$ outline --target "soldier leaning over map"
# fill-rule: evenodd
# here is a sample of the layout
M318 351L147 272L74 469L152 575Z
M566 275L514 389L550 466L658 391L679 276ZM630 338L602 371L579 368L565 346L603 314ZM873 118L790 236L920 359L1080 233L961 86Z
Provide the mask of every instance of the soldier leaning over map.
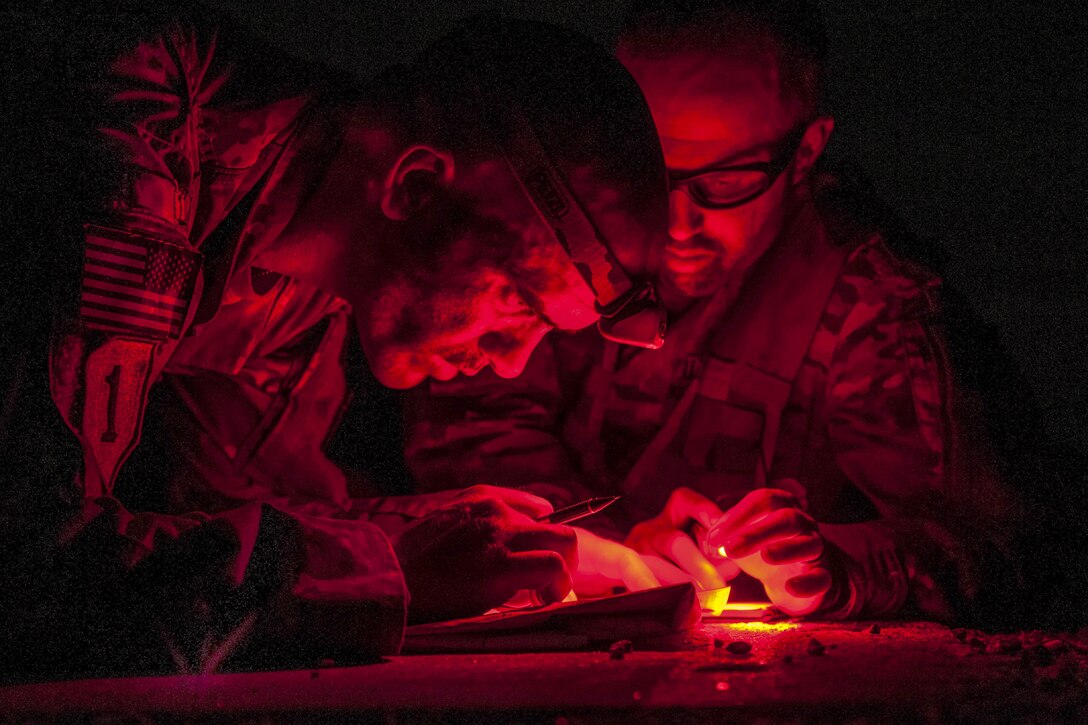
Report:
M431 385L411 400L407 459L425 491L478 481L527 486L561 504L587 495L622 494L624 514L609 532L648 557L673 562L704 587L720 587L742 570L762 583L770 600L788 612L838 618L918 615L994 623L1014 618L1012 602L1033 573L1020 556L1044 518L1032 514L1003 478L979 425L976 398L952 369L945 333L939 277L891 251L883 230L848 202L857 187L816 165L835 124L819 107L824 45L819 16L807 2L755 5L720 1L702 10L635 10L617 52L648 96L670 174L670 239L658 279L672 322L669 343L661 351L623 350L586 335L555 335L534 355L523 377L511 382L484 375ZM692 540L692 527L713 530Z

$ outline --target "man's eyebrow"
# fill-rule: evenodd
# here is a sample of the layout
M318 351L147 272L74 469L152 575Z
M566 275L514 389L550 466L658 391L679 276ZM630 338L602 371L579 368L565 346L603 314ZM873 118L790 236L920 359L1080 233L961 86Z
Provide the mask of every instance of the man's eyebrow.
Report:
M772 151L777 142L775 139L755 146L728 154L692 170L674 171L670 169L670 173L685 175L695 175L718 168L741 163L758 163L754 160L746 160L738 162L738 159L745 159L745 157L756 155L765 149ZM678 143L693 143L693 142L662 136L661 141L674 141Z

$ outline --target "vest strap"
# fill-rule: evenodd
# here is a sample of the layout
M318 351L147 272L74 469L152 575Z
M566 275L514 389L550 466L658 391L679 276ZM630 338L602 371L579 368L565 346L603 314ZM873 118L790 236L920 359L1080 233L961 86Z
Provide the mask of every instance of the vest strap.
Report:
M677 406L623 481L622 490L634 494L682 428L686 428L682 449L686 462L702 468L723 439L751 440L755 466L751 487L767 486L776 446L781 415L845 259L854 245L836 246L830 242L812 204L807 204L776 243L756 265L734 305L714 331L703 374L688 387ZM686 418L692 418L688 426L681 425Z

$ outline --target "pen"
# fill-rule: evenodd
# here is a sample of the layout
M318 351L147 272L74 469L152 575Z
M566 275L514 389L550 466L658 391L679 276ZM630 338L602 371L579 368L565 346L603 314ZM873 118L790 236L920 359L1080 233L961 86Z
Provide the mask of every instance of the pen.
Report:
M566 524L601 511L619 500L621 496L605 496L592 498L557 510L536 519L537 522L552 524Z

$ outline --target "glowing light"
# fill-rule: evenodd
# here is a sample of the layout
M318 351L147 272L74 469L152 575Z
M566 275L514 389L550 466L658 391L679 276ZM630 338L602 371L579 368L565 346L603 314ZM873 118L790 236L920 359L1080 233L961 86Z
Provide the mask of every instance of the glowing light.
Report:
M797 629L799 624L791 622L732 622L725 625L728 629L746 632L779 632Z
M762 621L768 611L766 602L733 602L725 604L717 618L712 618L707 622L744 632L776 632L790 630L797 628L797 624L789 621L777 622L768 622Z
M720 616L721 612L729 607L728 602L731 588L727 586L722 588L699 591L697 594L700 605L704 613L715 617Z
M718 554L722 557L724 558L728 558L726 551L724 546L720 546L718 549Z
M723 608L723 611L746 611L759 612L761 615L767 608L767 603L763 602L735 602L726 604Z

